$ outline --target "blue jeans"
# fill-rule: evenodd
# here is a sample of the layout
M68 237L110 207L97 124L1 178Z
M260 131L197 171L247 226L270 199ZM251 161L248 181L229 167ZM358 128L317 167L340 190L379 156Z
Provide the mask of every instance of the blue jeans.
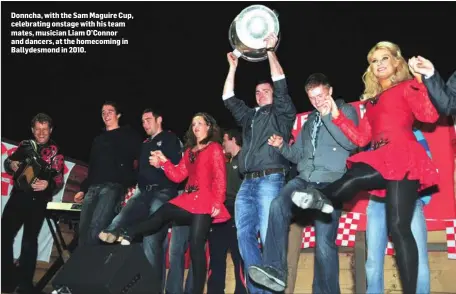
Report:
M283 280L287 281L287 259L288 235L291 221L293 214L293 209L297 209L291 200L291 196L294 191L312 187L321 188L325 186L325 183L309 183L300 178L295 178L289 181L281 191L280 196L273 200L271 205L269 217L269 224L266 241L263 253L263 261L264 265L271 266L275 268L283 274ZM336 294L340 293L339 280L339 263L338 248L335 243L341 210L335 209L331 215L324 214L319 211L306 211L306 217L308 216L315 222L315 231L316 241L313 286L313 293L325 293ZM302 211L297 210L301 216Z
M107 183L103 184L96 184L90 186L84 198L80 216L79 235L78 246L91 245L97 245L101 242L98 237L99 233L109 225L115 216L115 209L121 200L121 198L126 191L122 185L115 183Z
M147 191L144 189L137 189L137 192L129 200L126 205L114 219L111 224L107 229L112 230L117 228L124 227L131 225L145 219L156 211L164 204L177 195L177 189L158 189ZM154 275L151 280L156 282L152 283L155 285L164 284L163 276L165 276L166 270L164 261L166 257L165 255L167 242L167 236L168 226L164 226L160 231L154 234L145 236L143 238L143 247L145 255L149 262L152 266Z
M188 247L190 228L189 226L181 226L173 225L168 254L169 254L169 266L168 275L166 280L165 291L166 294L175 294L192 293L192 267L190 266L185 283L185 290L183 289L183 285L185 266L185 253Z
M272 200L278 196L285 182L285 178L284 174L277 173L258 178L250 179L244 179L241 185L235 201L235 220L239 245L240 254L244 262L244 273L248 273L247 269L252 265L258 265L262 264L262 259L260 250L258 244L258 232L260 232L261 242L265 244L268 225L270 207ZM263 293L270 293L256 286L247 278L247 287L250 294Z
M366 265L367 285L368 283L367 293L384 293L384 258L388 240L387 236L388 232L386 220L385 206L384 202L370 199L367 209L367 229L366 229L368 253ZM418 251L418 279L416 293L430 293L430 277L427 246L427 230L423 210L423 204L421 200L417 200L411 224L411 229L417 245Z

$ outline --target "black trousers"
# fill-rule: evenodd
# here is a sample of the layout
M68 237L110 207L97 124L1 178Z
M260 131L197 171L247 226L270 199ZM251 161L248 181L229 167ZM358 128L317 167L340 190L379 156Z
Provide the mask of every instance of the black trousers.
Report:
M170 203L167 203L163 205L145 221L130 227L126 230L133 236L141 234L148 235L156 233L164 226L174 221L177 225L190 225L190 231L189 244L193 273L193 294L203 294L206 278L207 269L206 266L207 264L205 250L205 245L209 232L212 220L211 216L208 214L193 214L181 208Z
M241 275L241 271L243 268L243 262L239 251L237 235L234 219L232 217L228 222L212 225L208 240L209 240L210 262L209 274L207 286L207 294L225 294L226 266L226 262L228 250L230 250L231 256L234 266L234 272L236 281L236 285L234 294L242 294L247 293Z
M1 229L1 258L2 270L1 274L2 278L2 292L13 288L19 283L20 287L31 292L33 287L33 278L36 266L38 250L38 236L43 224L45 217L47 203L49 198L45 197L42 193L17 191L13 189L11 193L10 198L5 207L2 216ZM22 226L24 226L21 250L18 269L16 268L13 258L13 245L15 237Z
M329 199L336 203L348 201L355 197L359 192L373 190L386 189L386 198L385 196L387 225L395 247L396 253L395 259L396 259L404 293L416 293L418 270L418 252L416 242L411 230L411 223L418 195L419 182L415 180L409 180L406 175L403 180L387 180L376 170L370 166L364 163L355 163L340 179L330 184L321 190Z

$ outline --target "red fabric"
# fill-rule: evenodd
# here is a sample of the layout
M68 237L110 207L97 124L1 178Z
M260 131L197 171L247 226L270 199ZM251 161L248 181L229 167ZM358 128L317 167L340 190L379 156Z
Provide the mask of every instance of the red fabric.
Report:
M409 180L419 180L421 190L439 183L438 171L426 153L425 149L417 142L411 127L416 119L423 122L434 123L440 117L429 99L426 88L415 80L410 80L401 83L387 90L380 95L377 100L365 102L366 113L357 127L341 113L338 118L333 120L350 140L359 146L365 146L372 141L372 146L379 145L376 150L361 152L352 156L347 159L348 166L355 162L362 162L368 164L381 173L386 180L402 180L406 175ZM385 197L385 190L377 190L370 193L381 197Z
M190 193L185 192L170 201L169 202L190 212L196 214L211 214L213 207L220 208L219 214L213 219L213 223L224 222L232 218L224 205L226 190L226 170L224 153L220 144L211 141L206 147L201 150L196 152L191 152L188 148L185 152L184 156L176 167L168 160L163 165L166 176L171 180L175 182L182 182L188 175L188 179L185 190L194 189L198 190ZM190 157L194 158L193 163Z

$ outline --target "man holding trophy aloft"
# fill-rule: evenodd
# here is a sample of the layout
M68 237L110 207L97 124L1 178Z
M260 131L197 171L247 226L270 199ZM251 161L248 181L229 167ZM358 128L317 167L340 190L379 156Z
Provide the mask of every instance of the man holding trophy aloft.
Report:
M257 239L258 231L264 245L268 226L269 210L272 200L278 196L280 189L285 185L285 176L290 166L288 160L266 143L271 134L281 134L287 142L290 137L296 114L296 110L289 95L284 73L275 53L278 43L278 24L275 13L262 5L253 5L243 10L230 27L230 39L234 52L228 53L227 58L230 65L223 92L223 98L225 105L233 115L238 125L242 127L242 133L244 145L239 156L239 168L244 178L236 198L235 207L235 221L238 236L240 253L244 261L245 269L254 264L261 264L262 259ZM248 61L259 61L268 59L270 67L272 82L266 81L257 83L255 92L257 107L250 108L234 95L234 82L239 56ZM258 288L247 277L247 286L249 293L266 293L263 289Z

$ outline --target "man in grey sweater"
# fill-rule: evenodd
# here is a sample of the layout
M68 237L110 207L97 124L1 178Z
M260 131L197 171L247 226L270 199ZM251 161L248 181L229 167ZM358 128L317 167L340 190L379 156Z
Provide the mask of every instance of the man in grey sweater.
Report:
M332 96L332 88L326 76L318 73L310 76L306 81L305 89L315 110L309 114L307 121L301 130L295 143L291 146L283 142L283 138L276 135L271 136L268 143L287 159L296 164L299 175L287 183L281 191L280 196L273 200L270 208L268 229L263 254L263 265L256 265L249 267L249 275L255 282L275 291L282 291L286 288L287 274L287 259L288 235L290 223L293 213L292 209L294 205L291 198L293 192L310 186L321 187L340 178L346 172L346 160L352 150L356 148L331 120L331 105L327 99ZM315 215L315 225L316 243L313 288L313 293L327 293L336 294L340 293L339 282L339 270L338 249L335 243L341 207L337 207L334 211L328 211L326 216L318 210ZM355 108L341 100L337 100L336 103L343 113L356 124L358 124L358 117ZM332 206L327 209L332 210Z

